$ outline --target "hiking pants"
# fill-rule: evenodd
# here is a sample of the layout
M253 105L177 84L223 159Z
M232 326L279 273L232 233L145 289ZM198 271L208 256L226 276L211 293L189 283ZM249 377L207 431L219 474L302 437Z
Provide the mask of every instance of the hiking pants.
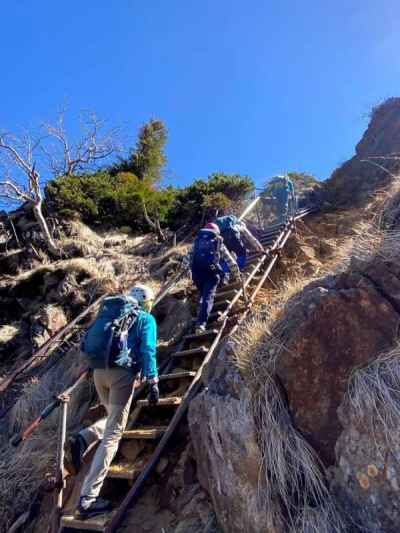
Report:
M200 293L200 307L196 325L205 325L211 312L214 302L215 295L217 287L221 278L219 272L202 272L192 271L192 277L193 281Z
M110 465L117 451L119 443L126 426L133 394L135 380L139 376L128 369L110 368L112 369L94 369L94 380L96 389L101 402L106 409L108 415L89 427L82 430L80 434L84 439L88 447L96 442L101 441L94 455L90 469L82 485L81 494L85 505L89 505L98 497Z

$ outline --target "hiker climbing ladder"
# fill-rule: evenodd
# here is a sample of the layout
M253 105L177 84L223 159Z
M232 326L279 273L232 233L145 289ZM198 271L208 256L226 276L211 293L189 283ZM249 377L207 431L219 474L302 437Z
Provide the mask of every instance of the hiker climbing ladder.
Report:
M60 530L72 529L84 531L103 531L109 533L116 531L121 524L127 509L131 508L139 496L144 483L155 468L177 426L186 412L191 400L200 389L202 370L213 356L222 338L230 333L244 319L252 305L258 292L263 285L276 262L280 251L285 245L292 231L294 222L308 214L312 210L301 210L289 223L272 226L258 236L267 253L253 253L249 255L243 281L232 283L218 289L213 308L206 331L185 336L178 351L172 354L160 375L160 401L155 405L151 405L145 397L144 390L135 397L128 424L121 440L119 450L108 472L109 495L114 505L114 512L83 520L76 519L72 513L76 506L76 495L67 496L64 505L64 515L61 519Z

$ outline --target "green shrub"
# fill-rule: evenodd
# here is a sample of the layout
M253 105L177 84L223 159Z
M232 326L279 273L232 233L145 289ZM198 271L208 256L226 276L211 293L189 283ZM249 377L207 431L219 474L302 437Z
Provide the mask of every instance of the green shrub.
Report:
M212 173L207 180L201 179L195 181L190 185L178 191L176 197L176 206L173 213L175 219L171 221L171 227L175 228L183 223L193 223L200 222L206 211L212 208L222 210L230 210L251 191L254 189L254 184L249 177L236 174Z

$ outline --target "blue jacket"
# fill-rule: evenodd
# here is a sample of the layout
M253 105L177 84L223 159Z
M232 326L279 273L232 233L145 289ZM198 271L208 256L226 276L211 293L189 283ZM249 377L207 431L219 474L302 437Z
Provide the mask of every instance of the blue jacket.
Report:
M142 373L141 375L150 379L158 376L156 355L157 339L157 327L155 319L150 313L141 310L128 336L128 345L129 347L133 345L133 350L138 366Z
M150 379L158 376L156 355L157 337L157 326L154 317L148 312L141 310L138 315L128 335L128 348L132 348L135 362L136 363L133 369L134 372L141 371L143 377ZM103 356L94 354L89 360L90 367L93 369L102 369L106 368L106 362Z

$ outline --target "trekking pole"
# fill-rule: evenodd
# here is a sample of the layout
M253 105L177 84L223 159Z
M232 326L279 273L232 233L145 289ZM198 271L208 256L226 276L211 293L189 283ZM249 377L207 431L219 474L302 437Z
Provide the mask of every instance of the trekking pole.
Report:
M57 533L59 531L60 519L62 513L63 501L63 492L65 487L64 466L65 450L64 452L66 438L68 405L70 400L70 396L64 393L58 397L62 406L60 413L59 429L59 433L57 451L57 461L56 484L57 493L56 494L56 506L54 514L53 533Z
M53 402L46 406L40 414L27 428L16 435L10 440L11 444L16 447L23 441L27 440L40 424L58 407L62 404L64 396L69 396L74 389L87 377L89 370L85 369L78 377L76 381L67 389L62 393L55 398Z

